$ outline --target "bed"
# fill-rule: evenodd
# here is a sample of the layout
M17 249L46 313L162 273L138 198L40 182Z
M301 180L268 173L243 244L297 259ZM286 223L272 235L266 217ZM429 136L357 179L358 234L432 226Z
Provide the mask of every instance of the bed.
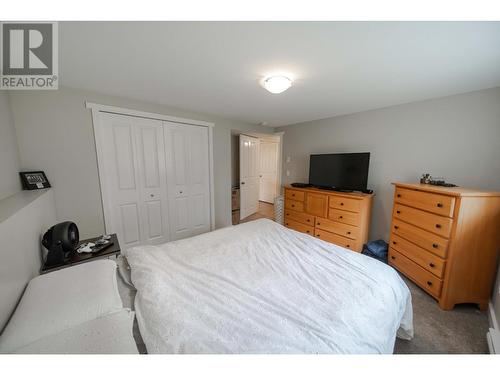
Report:
M157 246L144 246L128 249L125 253L132 272L132 281L137 290L134 304L140 332L149 353L392 353L397 335L404 339L412 339L413 333L411 296L409 290L396 271L383 263L363 255L286 228L270 220L259 220L222 229L194 237Z

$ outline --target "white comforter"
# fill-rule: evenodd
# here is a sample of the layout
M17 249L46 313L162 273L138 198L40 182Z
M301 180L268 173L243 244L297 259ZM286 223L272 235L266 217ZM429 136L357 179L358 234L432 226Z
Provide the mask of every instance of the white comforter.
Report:
M365 256L301 233L286 228L267 219L263 219L159 246L136 247L127 251L126 255L132 270L132 280L138 291L135 301L136 313L141 333L149 353L392 353L398 328L399 336L406 339L413 337L411 296L409 290L397 273L387 265Z

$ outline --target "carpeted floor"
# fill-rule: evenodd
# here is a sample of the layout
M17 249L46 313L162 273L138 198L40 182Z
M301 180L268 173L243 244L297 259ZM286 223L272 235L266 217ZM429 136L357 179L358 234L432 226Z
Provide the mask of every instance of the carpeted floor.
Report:
M444 311L439 308L437 302L411 281L403 277L411 291L414 315L414 338L408 342L397 338L394 353L399 354L459 354L488 353L488 348L486 336L489 326L487 312L482 312L474 305L457 305L453 311Z

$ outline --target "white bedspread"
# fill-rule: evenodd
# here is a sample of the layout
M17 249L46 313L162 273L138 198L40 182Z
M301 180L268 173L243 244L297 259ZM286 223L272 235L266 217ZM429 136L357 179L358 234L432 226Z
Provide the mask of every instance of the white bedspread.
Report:
M409 290L397 273L390 267L376 260L315 238L286 228L267 219L262 219L187 239L156 246L146 246L129 249L126 255L132 270L132 280L138 291L135 302L136 313L140 330L149 353L392 353L398 328L400 337L409 339L413 336L411 296Z

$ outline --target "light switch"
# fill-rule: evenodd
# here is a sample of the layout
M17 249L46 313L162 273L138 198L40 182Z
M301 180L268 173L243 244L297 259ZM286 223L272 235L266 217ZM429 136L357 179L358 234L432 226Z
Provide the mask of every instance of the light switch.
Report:
M289 177L290 175L290 171L288 170L286 170L286 176Z

